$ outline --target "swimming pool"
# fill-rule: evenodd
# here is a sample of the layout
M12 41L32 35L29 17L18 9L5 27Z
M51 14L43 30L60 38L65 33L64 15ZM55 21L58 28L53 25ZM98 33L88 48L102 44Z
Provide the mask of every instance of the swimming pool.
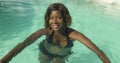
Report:
M14 47L19 43L21 42L32 33L37 30L44 27L44 14L46 10L48 5L54 2L61 2L65 4L68 8L72 17L72 23L71 27L81 32L87 36L89 38L109 57L112 62L113 63L120 63L119 58L120 60L120 51L119 47L120 45L119 41L120 41L119 37L120 33L120 11L119 13L120 9L119 6L114 4L108 4L100 2L101 3L94 1L96 0L75 0L71 1L67 0L66 1L62 0L55 0L57 1L51 0L52 1L46 0L45 1L39 0L34 1L32 0L8 0L3 0L5 1L0 1L0 58L1 58L6 54ZM74 53L71 57L70 55L69 62L66 63L102 63L98 56L82 44L78 43L75 40L74 48L73 46ZM42 39L46 38L43 36L34 43L26 48L19 54L14 58L12 60L10 63L39 63L38 58L39 49L38 51L38 45Z

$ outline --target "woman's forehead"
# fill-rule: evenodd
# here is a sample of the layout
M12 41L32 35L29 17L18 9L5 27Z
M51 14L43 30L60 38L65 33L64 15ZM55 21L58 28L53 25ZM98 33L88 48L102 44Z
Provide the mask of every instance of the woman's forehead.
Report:
M53 14L53 16L57 15L61 15L61 12L57 10L55 10L51 12L50 16L52 16Z

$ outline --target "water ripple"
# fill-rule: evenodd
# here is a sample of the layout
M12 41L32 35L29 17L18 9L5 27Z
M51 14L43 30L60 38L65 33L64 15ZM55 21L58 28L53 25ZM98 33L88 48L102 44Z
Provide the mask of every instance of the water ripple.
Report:
M0 36L1 38L0 39L3 40L11 39L11 38L15 37L14 34L17 34L24 30L25 30L31 27L33 23L32 22L33 18L34 20L35 13L33 12L35 12L33 7L34 5L30 3L21 2L13 1L0 1L0 30L1 28L0 32Z

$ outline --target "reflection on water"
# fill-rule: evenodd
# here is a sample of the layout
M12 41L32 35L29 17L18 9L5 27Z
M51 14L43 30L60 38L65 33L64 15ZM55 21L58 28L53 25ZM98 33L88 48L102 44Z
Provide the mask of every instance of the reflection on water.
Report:
M0 1L0 38L1 36L0 40L6 40L12 38L16 36L15 34L20 34L18 33L26 29L31 28L29 27L33 24L32 21L34 17L34 9L33 9L31 4L22 2L18 2L14 1L16 2L12 1L14 2L10 1ZM9 36L10 37L7 36L8 34Z
M120 9L120 1L118 0L97 0L99 1L95 1L96 5L98 6L102 6L104 10L104 12L110 15L111 13L111 15L120 16L120 11L119 13Z

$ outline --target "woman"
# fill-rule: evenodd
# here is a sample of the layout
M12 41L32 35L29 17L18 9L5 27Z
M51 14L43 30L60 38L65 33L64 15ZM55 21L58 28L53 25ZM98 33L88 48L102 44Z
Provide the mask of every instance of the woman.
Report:
M85 36L81 33L69 27L71 24L71 17L67 8L61 3L54 3L50 5L47 10L45 16L45 28L41 29L37 31L31 35L25 40L23 42L19 44L13 49L4 57L0 60L0 63L7 63L15 56L19 53L26 47L34 42L36 42L34 41L44 35L46 36L46 39L42 41L39 45L40 53L40 58L39 56L40 62L41 63L65 63L65 59L72 53L71 50L71 49L73 46L73 42L74 40L78 40L78 42L82 43L97 54L101 60L105 63L110 63L109 59L106 56L98 47L94 44Z

